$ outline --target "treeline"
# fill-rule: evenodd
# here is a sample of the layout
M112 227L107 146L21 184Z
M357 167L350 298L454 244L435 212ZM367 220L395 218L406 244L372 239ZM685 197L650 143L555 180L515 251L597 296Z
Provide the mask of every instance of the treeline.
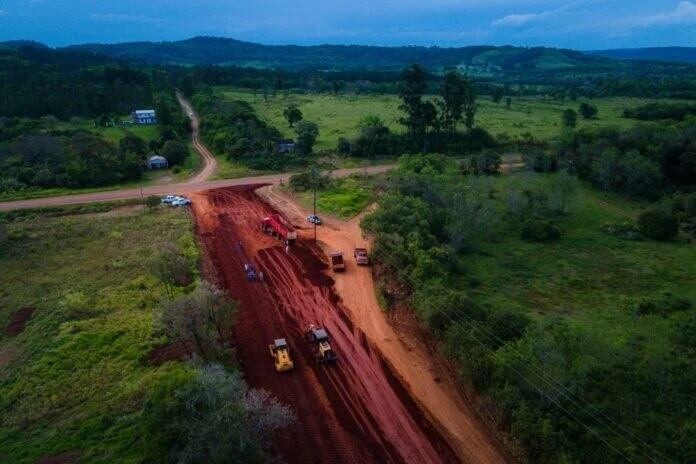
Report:
M33 47L26 47L15 50L0 50L0 116L16 116L34 118L49 115L64 119L74 116L95 118L105 114L129 114L134 109L152 101L153 93L151 79L146 72L111 62L106 58L80 52L65 52Z
M565 134L560 143L558 155L552 155L536 152L526 155L527 162L538 171L552 171L565 166L581 178L586 179L604 190L626 193L633 196L655 199L678 188L696 184L696 127L687 123L680 125L642 125L626 130L610 129L587 129Z
M661 103L650 103L637 107L624 110L624 117L646 121L671 120L682 121L691 116L696 116L696 104L683 104Z
M407 299L419 318L428 324L459 368L463 379L484 397L484 406L495 421L509 430L517 449L527 462L544 463L571 462L589 463L658 462L692 462L696 457L696 442L692 439L696 405L691 399L693 385L696 380L696 318L689 302L675 297L643 301L636 310L640 314L664 314L672 323L665 351L649 349L637 334L624 344L611 344L589 331L560 318L532 319L518 311L476 305L463 288L474 288L481 283L467 276L467 254L504 233L519 232L521 240L547 241L559 239L560 231L552 225L573 214L576 186L573 177L561 172L532 182L530 178L501 192L494 189L488 178L462 174L467 171L448 158L429 156L405 156L391 175L377 209L363 220L363 228L375 236L373 255L383 267L378 274L387 281L381 287L386 300Z

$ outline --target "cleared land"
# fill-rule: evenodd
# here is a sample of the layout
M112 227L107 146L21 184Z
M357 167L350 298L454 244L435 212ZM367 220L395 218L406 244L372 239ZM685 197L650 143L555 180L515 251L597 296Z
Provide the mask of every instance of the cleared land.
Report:
M394 95L377 96L310 94L269 95L267 101L260 93L255 95L247 91L218 88L225 98L244 100L252 104L261 118L278 128L285 136L294 137L294 133L283 116L283 110L290 104L297 104L306 119L319 124L320 132L316 149L335 149L340 137L352 138L357 135L359 122L367 116L377 115L394 131L400 132L404 128L397 122L403 113L398 109L399 103L398 97ZM540 97L512 97L511 107L507 108L504 100L497 104L492 102L489 97L480 97L476 123L496 136L503 135L513 138L528 134L537 139L546 140L556 137L561 129L561 114L567 108L576 110L584 100L598 107L598 119L586 120L579 118L578 127L596 127L613 126L626 128L635 124L635 120L623 118L623 110L654 101L650 99L632 98L600 98L588 100L582 99L575 102L568 100L563 101Z
M163 286L151 275L149 263L159 247L160 239L170 239L182 246L194 262L197 255L189 217L183 210L163 209L157 212L147 212L138 207L124 207L101 213L53 217L31 215L8 223L9 241L0 244L0 423L0 462L23 464L60 455L79 457L87 462L139 462L150 445L143 437L143 407L154 390L188 375L190 368L181 363L150 364L148 356L152 349L165 341L153 335L153 310L165 294ZM31 309L30 317L23 322L20 330L5 331L25 308ZM90 206L82 211L96 210Z

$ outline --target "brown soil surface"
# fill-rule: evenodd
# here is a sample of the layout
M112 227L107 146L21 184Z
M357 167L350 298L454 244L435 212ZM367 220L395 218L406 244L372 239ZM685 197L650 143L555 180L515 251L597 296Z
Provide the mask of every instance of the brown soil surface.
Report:
M19 334L23 332L25 328L26 323L30 318L34 312L34 308L28 307L24 307L14 313L8 325L5 330L6 335L11 337Z
M186 359L190 357L191 349L187 351L187 347L182 343L175 343L171 344L159 346L152 349L148 354L148 364L157 366L169 361L173 361Z
M487 428L461 390L453 368L437 351L437 344L415 318L400 314L390 320L378 305L372 273L369 267L358 266L352 256L354 246L370 246L363 237L359 224L361 215L349 221L324 218L324 225L317 229L318 244L327 251L341 250L346 258L346 272L334 276L335 283L334 287L357 330L361 331L372 345L378 347L381 355L425 415L452 447L461 462L482 463L501 463L514 461L502 445ZM275 186L268 186L256 191L264 200L283 212L300 229L300 237L313 238L313 228L305 221L308 213Z
M254 194L255 187L248 186L213 190L196 194L193 202L198 234L203 245L209 270L240 304L235 333L237 355L251 387L266 389L294 409L299 421L278 441L278 450L290 463L321 462L351 463L390 462L427 463L454 462L458 460L448 443L424 415L403 384L400 375L393 370L378 346L355 324L334 290L333 279L325 273L326 266L322 250L303 238L287 253L277 240L259 231L260 219L274 210ZM319 365L302 335L310 323L326 327L339 358L335 365ZM295 369L282 374L275 371L268 347L272 340L280 337L287 338L295 363ZM248 282L243 271L243 263L253 263L265 276L264 282Z

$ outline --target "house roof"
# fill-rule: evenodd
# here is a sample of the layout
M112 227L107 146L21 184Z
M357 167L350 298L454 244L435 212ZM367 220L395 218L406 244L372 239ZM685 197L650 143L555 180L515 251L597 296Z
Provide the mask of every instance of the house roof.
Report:
M155 114L155 110L154 109L151 109L147 110L135 110L134 113L138 116L150 116Z
M162 156L158 155L157 155L150 157L148 161L151 162L168 162L166 158Z

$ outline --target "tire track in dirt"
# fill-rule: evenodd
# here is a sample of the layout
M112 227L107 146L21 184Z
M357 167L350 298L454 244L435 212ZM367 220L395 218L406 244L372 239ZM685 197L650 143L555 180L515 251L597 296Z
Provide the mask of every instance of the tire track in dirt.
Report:
M255 186L213 190L195 195L193 206L198 232L208 260L215 270L219 281L240 304L235 336L237 353L249 384L254 387L267 389L282 401L291 405L298 416L297 424L278 441L278 449L289 462L402 462L429 463L457 461L451 449L424 417L364 334L352 324L333 289L333 281L322 272L326 267L321 250L302 240L287 253L275 240L259 231L260 219L273 211L254 194ZM322 325L328 330L339 359L335 366L318 365L302 334L310 323ZM267 344L279 337L287 338L295 363L295 370L284 373L275 372ZM245 262L253 262L265 275L264 282L248 282L243 271Z

